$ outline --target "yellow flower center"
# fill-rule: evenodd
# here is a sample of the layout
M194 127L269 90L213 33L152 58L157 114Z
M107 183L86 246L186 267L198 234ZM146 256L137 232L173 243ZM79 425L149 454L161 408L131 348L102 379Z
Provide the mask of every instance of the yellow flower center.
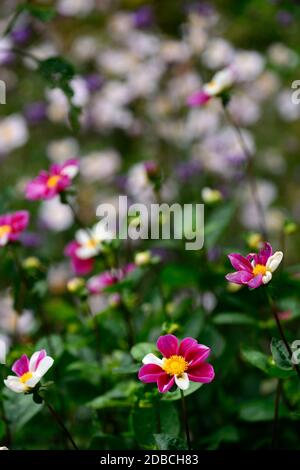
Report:
M165 372L170 375L182 375L188 368L188 363L184 358L184 357L176 355L174 355L167 359L164 359L162 367Z
M23 374L19 379L21 383L25 384L31 377L32 379L33 374L30 372L26 372L28 373Z
M54 176L50 176L47 181L47 187L51 189L55 187L59 181L60 181L61 177L60 175L52 175Z
M11 227L8 225L4 225L0 226L0 238L11 232Z
M85 247L88 248L92 248L90 249L96 248L98 244L97 240L96 240L92 238L91 238L85 243Z
M253 268L252 272L254 275L255 276L260 275L260 274L264 276L265 274L266 276L267 269L265 265L258 264Z

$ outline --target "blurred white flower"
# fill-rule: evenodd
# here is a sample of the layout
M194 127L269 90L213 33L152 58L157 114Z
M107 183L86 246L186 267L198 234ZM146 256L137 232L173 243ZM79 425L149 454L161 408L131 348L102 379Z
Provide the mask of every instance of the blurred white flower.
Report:
M129 73L136 64L137 62L137 58L134 54L127 50L120 50L109 48L104 50L99 53L97 58L97 62L100 68L107 72L111 74L123 76Z
M234 94L231 99L228 106L230 112L235 122L242 126L245 125L250 125L254 123L259 119L261 114L259 105L252 99L246 95L242 95Z
M77 16L81 17L86 15L90 13L94 7L95 3L94 0L58 0L57 6L57 10L61 15L68 16Z
M89 61L95 58L97 54L98 50L98 42L95 37L89 36L80 36L75 38L73 42L71 50L74 57L78 60L82 62Z
M27 142L28 138L28 131L27 127L26 122L22 116L18 114L14 114L5 118L0 121L0 154L7 153L17 148L23 146Z
M275 43L270 46L268 50L268 55L270 62L275 65L288 68L292 68L296 66L299 62L299 57L297 53L283 44L281 43Z
M63 231L67 229L72 225L73 221L73 215L71 209L67 205L60 203L59 197L56 197L47 201L43 201L41 205L39 215L41 220L46 227L50 230L57 232Z
M189 59L191 55L191 51L186 43L180 41L170 40L165 40L161 43L161 47L160 54L162 59L168 63L172 62L176 62L180 63L185 62Z
M76 139L72 137L50 141L47 146L46 150L48 158L54 162L60 163L64 163L67 159L72 158L77 156L79 152L79 145Z
M203 52L201 57L202 61L208 68L213 69L223 68L231 63L234 57L234 50L230 43L225 40L221 38L215 38L208 41Z
M218 127L220 116L218 112L211 107L207 109L199 108L191 108L187 116L187 119L185 129L185 133L188 140L192 140L201 138L201 137L215 133Z
M276 102L276 106L279 113L282 118L286 121L292 121L296 120L300 118L300 105L292 102L292 94L293 90L287 89L285 89L280 92L277 97Z
M115 174L120 168L121 162L120 156L118 152L112 149L101 151L95 151L88 154L84 156L81 160L81 165L80 169L82 178L88 182L109 181Z
M32 331L35 323L33 315L31 311L27 310L23 310L21 314L17 313L14 308L14 304L12 296L6 291L1 292L0 301L0 329L5 333L9 335L24 335ZM2 337L6 344L7 348L10 342L4 337Z
M234 71L237 81L245 82L254 80L263 72L265 64L265 60L263 56L259 52L255 51L238 51L235 55L234 59L231 64L231 66Z
M0 64L4 64L6 61L10 53L10 50L13 45L12 41L9 37L5 36L7 37L1 37L0 40Z

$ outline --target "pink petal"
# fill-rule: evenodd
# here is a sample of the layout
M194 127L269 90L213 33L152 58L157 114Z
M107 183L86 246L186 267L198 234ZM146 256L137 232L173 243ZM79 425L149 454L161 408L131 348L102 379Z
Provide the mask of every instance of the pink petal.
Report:
M215 375L213 366L207 363L202 363L194 367L190 368L189 368L187 372L190 380L195 382L208 383L212 381L214 379Z
M29 360L27 356L28 355L22 355L21 358L16 361L15 362L12 367L13 373L14 371L17 376L21 376L29 371Z
M190 363L190 367L193 367L200 363L205 361L209 355L211 350L210 349L210 348L204 345L198 345L189 349L186 356L186 360Z
M258 255L259 259L259 264L261 264L265 265L267 262L268 258L272 255L273 251L272 246L270 245L271 244L266 242L265 241L264 246L260 251Z
M238 271L247 271L252 272L252 267L248 259L237 253L233 253L229 255L228 256L228 257L234 269L235 269Z
M248 283L249 288L253 289L256 288L260 287L263 284L262 279L263 278L262 274L260 274L256 276L249 282Z
M211 98L211 96L205 92L201 90L199 91L194 93L187 98L187 105L191 107L194 107L201 106L207 103Z
M162 368L157 365L153 364L147 364L143 366L142 366L140 370L139 369L138 377L142 382L147 383L157 382L160 376L162 375L166 375Z
M248 272L249 271L238 271L240 272L230 273L225 276L225 277L228 281L233 283L240 284L246 284L253 278L253 274Z
M187 351L191 346L196 345L197 345L197 340L193 339L195 338L187 337L181 341L178 352L178 354L184 357Z
M157 381L157 385L160 393L165 393L171 389L175 382L175 377L170 377L169 375L165 374L161 375L160 375Z
M162 336L160 336L157 342L157 347L164 357L168 358L169 357L178 353L178 342L177 338L173 335L169 334Z

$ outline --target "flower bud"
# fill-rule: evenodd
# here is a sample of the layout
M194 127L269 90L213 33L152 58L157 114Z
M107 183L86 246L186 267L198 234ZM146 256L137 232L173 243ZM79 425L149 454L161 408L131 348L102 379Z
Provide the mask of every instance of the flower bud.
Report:
M67 284L67 288L70 293L77 293L83 288L85 284L83 279L78 277L77 277L70 279Z
M151 252L149 251L144 251L142 252L136 253L134 261L137 266L143 266L149 264L151 260Z
M201 193L203 201L208 204L214 204L218 202L222 201L223 197L221 192L218 190L207 187L204 187Z

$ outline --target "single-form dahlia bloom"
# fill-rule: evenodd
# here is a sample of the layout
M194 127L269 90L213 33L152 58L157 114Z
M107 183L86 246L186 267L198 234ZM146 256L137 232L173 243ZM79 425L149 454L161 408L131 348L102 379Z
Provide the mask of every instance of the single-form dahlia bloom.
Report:
M251 253L245 257L237 253L233 253L228 256L232 265L237 271L226 275L226 279L231 283L247 285L252 289L260 287L261 285L269 283L271 281L273 272L277 269L283 258L283 253L280 251L273 253L272 246L268 243L264 243L263 247L258 254Z
M13 213L2 215L0 215L0 246L4 246L10 242L14 242L19 239L23 231L27 228L29 221L29 213L26 211L18 211Z
M169 334L159 337L157 343L157 347L163 356L162 360L150 352L143 359L144 364L139 371L138 377L142 382L147 383L156 382L160 392L164 393L170 390L175 383L181 390L187 390L189 386L190 382L210 383L214 378L215 374L212 365L205 362L210 353L210 348L204 345L198 343L195 339L188 337L184 339L178 345L178 340L174 335Z
M103 242L107 242L112 240L113 236L112 232L107 231L100 225L96 224L93 228L88 230L82 229L78 230L75 237L78 247L76 250L76 256L81 259L89 259L94 257L98 255L103 249Z
M8 376L4 382L7 387L13 391L17 393L23 393L28 392L33 389L53 364L54 359L47 355L46 350L42 350L36 352L31 356L30 361L27 355L23 355L12 365L12 370L17 376Z
M233 85L234 81L234 74L231 68L228 67L216 73L210 82L204 85L202 89L194 93L188 97L187 102L187 106L194 107L201 106L207 103L213 96L219 96L223 92L229 89Z
M100 294L107 288L116 284L121 281L129 274L136 269L136 265L134 263L130 263L122 268L118 269L113 269L109 271L106 271L98 275L96 275L90 278L87 283L87 288L90 294Z
M77 241L73 240L65 247L64 252L65 256L66 256L70 257L71 261L71 265L73 270L76 275L82 276L90 273L92 270L94 266L94 259L90 258L91 259L82 259L77 256L77 251L81 246Z
M25 191L26 198L30 200L45 200L50 199L67 189L72 183L73 178L77 175L79 167L79 163L78 159L70 159L63 164L53 164L48 171L43 171L34 179L27 184Z

